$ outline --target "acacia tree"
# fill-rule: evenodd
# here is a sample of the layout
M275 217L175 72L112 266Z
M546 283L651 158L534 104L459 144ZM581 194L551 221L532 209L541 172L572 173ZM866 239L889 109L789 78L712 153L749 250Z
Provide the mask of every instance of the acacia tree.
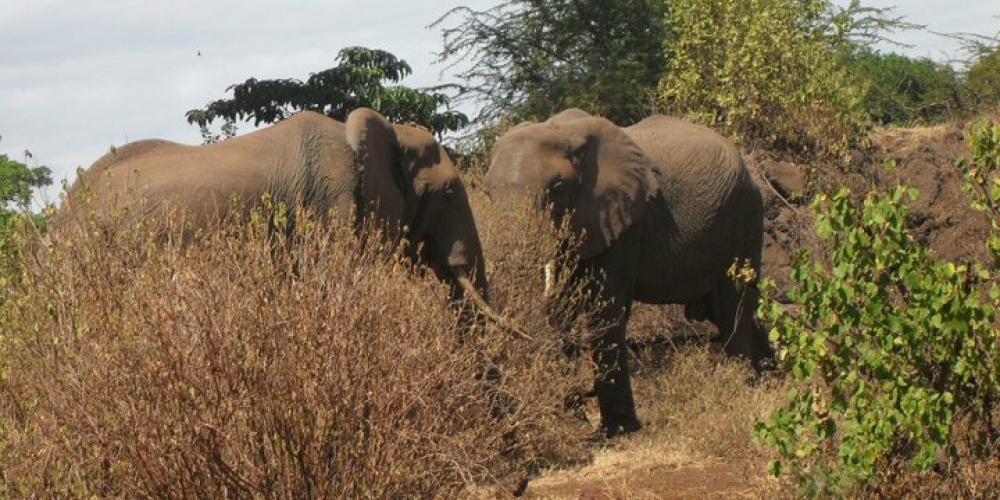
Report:
M411 67L403 60L386 51L357 47L348 47L338 53L336 66L313 74L307 80L287 79L259 80L252 78L227 88L234 96L208 103L204 108L187 111L186 117L189 123L199 125L206 140L218 139L208 131L208 125L216 119L223 119L229 124L237 120L252 119L255 125L277 122L298 111L307 110L315 111L343 121L351 111L360 107L371 107L393 122L413 123L426 127L439 134L460 129L468 123L468 118L463 113L450 109L448 96L434 89L415 89L400 85L385 85L384 82L397 83L412 73Z
M0 154L0 272L5 271L10 267L18 248L13 244L11 236L13 229L19 221L26 221L40 226L44 224L44 216L29 213L33 191L52 184L51 171L47 166L30 167L24 163L11 159L6 154ZM25 156L30 159L30 152L25 151ZM0 283L5 278L0 275Z
M649 113L648 94L655 87L665 68L663 41L667 37L666 2L662 0L508 0L491 9L477 11L463 6L450 10L431 26L442 28L444 46L438 60L456 67L467 66L457 74L463 83L452 87L457 91L457 99L473 101L483 106L473 121L484 124L494 123L501 115L517 119L547 118L551 113L569 107L579 107L625 125L636 122Z
M977 107L1000 107L1000 39L994 39L994 45L982 45L977 60L970 66L965 76L965 83L968 99Z

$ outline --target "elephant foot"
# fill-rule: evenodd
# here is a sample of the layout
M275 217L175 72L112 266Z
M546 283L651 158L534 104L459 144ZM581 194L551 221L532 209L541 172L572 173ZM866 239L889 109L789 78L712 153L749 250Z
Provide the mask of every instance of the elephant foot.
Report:
M521 497L525 492L528 486L529 482L529 477L523 477L517 484L515 488L513 488L511 492L512 496L517 497Z
M630 418L623 422L617 422L610 425L602 425L605 437L610 438L621 436L635 432L642 428L642 424L636 418Z
M523 476L507 480L503 480L495 484L494 489L494 498L518 498L523 496L529 484L529 476Z
M569 391L570 392L563 398L563 408L577 415L583 414L583 420L587 420L584 410L586 400L597 396L593 388L577 387Z

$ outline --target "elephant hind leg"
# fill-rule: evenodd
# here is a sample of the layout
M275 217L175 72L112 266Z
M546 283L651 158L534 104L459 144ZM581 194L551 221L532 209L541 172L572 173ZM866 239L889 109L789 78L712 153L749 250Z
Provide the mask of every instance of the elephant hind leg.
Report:
M694 321L703 321L711 318L711 302L710 297L699 297L699 298L687 300L684 304L684 315L686 319Z
M726 355L742 357L750 361L755 371L759 373L762 368L762 361L774 356L766 333L757 320L756 315L759 299L759 290L751 286L738 289L735 283L728 277L724 277L712 298L710 308L711 320L717 327L724 344Z

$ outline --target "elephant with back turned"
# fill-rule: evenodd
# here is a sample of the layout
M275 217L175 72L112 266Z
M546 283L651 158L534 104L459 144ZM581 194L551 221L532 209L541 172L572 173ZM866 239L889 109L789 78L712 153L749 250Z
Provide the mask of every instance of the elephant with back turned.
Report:
M344 221L373 216L384 228L388 238L398 242L405 227L411 249L421 248L421 255L412 256L431 267L439 278L451 285L453 299L469 298L486 315L503 322L486 304L487 286L481 245L464 187L450 158L429 132L415 127L391 124L374 110L362 108L350 113L345 124L315 112L301 112L276 124L233 139L209 145L191 146L160 140L137 141L113 150L83 172L68 192L64 205L53 221L53 232L70 230L93 214L98 221L109 219L126 207L127 222L151 221L162 223L164 218L181 214L187 227L203 229L233 214L261 206L265 196L288 208L291 218L296 207L306 208L321 217L333 217ZM288 231L294 231L294 220L289 220Z
M762 360L772 355L766 334L754 318L759 298L755 283L738 287L727 273L734 262L749 262L752 269L759 272L763 233L763 200L735 145L709 129L666 116L654 116L623 129L605 119L572 108L543 122L522 124L505 133L496 144L486 178L488 197L497 203L526 196L548 209L557 225L568 214L570 228L579 239L578 262L570 277L593 297L595 334L591 342L591 352L599 370L593 390L599 401L602 428L608 436L639 429L628 371L626 329L633 300L653 304L684 303L687 318L710 320L717 326L728 354L747 357L758 371Z

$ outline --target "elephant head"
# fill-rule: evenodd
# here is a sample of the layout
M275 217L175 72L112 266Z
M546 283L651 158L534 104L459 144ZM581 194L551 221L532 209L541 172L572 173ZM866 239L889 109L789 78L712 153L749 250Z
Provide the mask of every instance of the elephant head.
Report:
M525 336L523 332L498 316L487 304L488 293L483 253L470 204L458 171L445 150L428 131L414 126L392 124L373 110L362 108L351 113L346 120L346 140L356 156L360 173L357 206L360 215L373 217L382 224L390 238L397 241L405 238L414 258L429 265L439 279L452 284L452 300L470 299L483 314Z
M653 167L638 146L614 124L603 118L591 116L577 109L570 109L554 116L545 122L515 127L497 143L486 179L486 188L492 199L525 194L533 197L538 204L549 209L557 225L569 213L571 230L582 238L580 258L593 257L609 247L623 232L642 218L648 197L654 188Z

